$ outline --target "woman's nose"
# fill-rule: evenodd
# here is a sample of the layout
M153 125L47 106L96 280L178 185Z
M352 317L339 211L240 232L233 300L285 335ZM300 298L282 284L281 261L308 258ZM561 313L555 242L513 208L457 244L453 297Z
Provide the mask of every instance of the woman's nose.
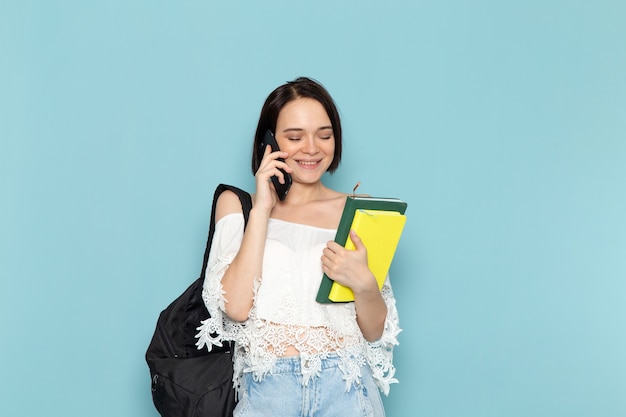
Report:
M306 153L313 154L317 153L319 148L318 148L316 140L314 137L307 137L306 140L303 151Z

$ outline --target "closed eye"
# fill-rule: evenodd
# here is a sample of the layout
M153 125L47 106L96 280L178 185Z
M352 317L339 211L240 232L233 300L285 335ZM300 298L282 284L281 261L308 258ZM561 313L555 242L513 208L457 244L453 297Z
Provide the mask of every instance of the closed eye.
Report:
M332 138L333 136L333 132L332 127L328 126L329 127L323 127L318 130L318 137L321 139L327 140Z

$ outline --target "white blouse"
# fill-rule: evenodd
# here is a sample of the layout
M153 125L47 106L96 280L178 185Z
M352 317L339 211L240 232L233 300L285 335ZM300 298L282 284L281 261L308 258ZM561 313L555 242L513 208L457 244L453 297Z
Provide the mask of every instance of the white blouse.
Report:
M354 303L321 304L315 301L322 275L321 259L322 251L329 240L333 240L336 231L274 219L269 220L262 275L255 280L255 299L247 321L241 322L232 321L224 312L228 297L221 285L222 276L238 252L243 237L244 225L243 217L241 213L228 215L217 221L203 289L203 298L211 316L199 326L197 348L219 346L226 340L235 342L234 367L234 386L238 390L243 372L251 372L258 381L273 368L276 358L283 356L289 346L294 346L300 353L304 384L321 371L321 360L331 353L337 353L341 359L347 389L360 379L360 366L367 363L379 388L384 394L388 394L390 383L399 382L394 378L393 347L398 344L397 335L401 332L395 301L388 277L381 291L387 306L387 315L383 335L377 342L366 342L357 324Z

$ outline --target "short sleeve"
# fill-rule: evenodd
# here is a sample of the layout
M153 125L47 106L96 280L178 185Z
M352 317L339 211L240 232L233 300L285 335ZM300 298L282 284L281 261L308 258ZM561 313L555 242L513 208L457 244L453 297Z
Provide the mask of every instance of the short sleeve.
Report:
M243 237L244 227L244 221L242 213L234 213L226 216L219 220L216 224L204 281L202 296L210 317L202 322L201 326L196 329L200 332L196 335L198 350L205 346L210 350L213 345L222 347L222 340L233 340L233 332L238 333L238 324L229 319L224 312L226 300L224 296L221 280L225 272L239 251Z
M389 280L388 276L382 288L382 295L387 307L387 315L382 336L379 340L372 342L367 342L366 351L366 355L367 361L370 366L374 380L381 391L388 396L390 383L396 383L399 381L394 377L396 369L393 364L393 350L395 346L399 344L398 339L398 335L401 331L399 324L399 318L394 295Z

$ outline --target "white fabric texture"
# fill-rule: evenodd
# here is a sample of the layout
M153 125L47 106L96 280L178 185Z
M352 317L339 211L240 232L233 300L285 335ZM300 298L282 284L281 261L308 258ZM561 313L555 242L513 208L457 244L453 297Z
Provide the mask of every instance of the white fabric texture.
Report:
M334 239L335 231L270 218L263 264L262 277L255 280L255 298L248 320L236 323L224 313L228 296L222 289L221 278L238 251L243 237L244 223L242 214L229 214L217 222L203 288L203 298L211 317L200 324L197 345L199 349L220 346L226 340L235 342L234 367L234 386L238 390L243 372L251 372L257 381L270 371L277 357L283 356L287 347L294 346L300 353L305 386L320 370L321 360L331 353L337 353L342 359L342 369L348 390L352 383L360 382L360 368L365 362L369 365L378 388L387 396L390 383L399 382L394 378L393 347L398 344L397 336L401 330L395 301L388 277L383 287L382 293L387 306L387 315L383 335L377 342L366 342L356 322L354 303L320 304L315 301L322 274L320 258L326 243Z

